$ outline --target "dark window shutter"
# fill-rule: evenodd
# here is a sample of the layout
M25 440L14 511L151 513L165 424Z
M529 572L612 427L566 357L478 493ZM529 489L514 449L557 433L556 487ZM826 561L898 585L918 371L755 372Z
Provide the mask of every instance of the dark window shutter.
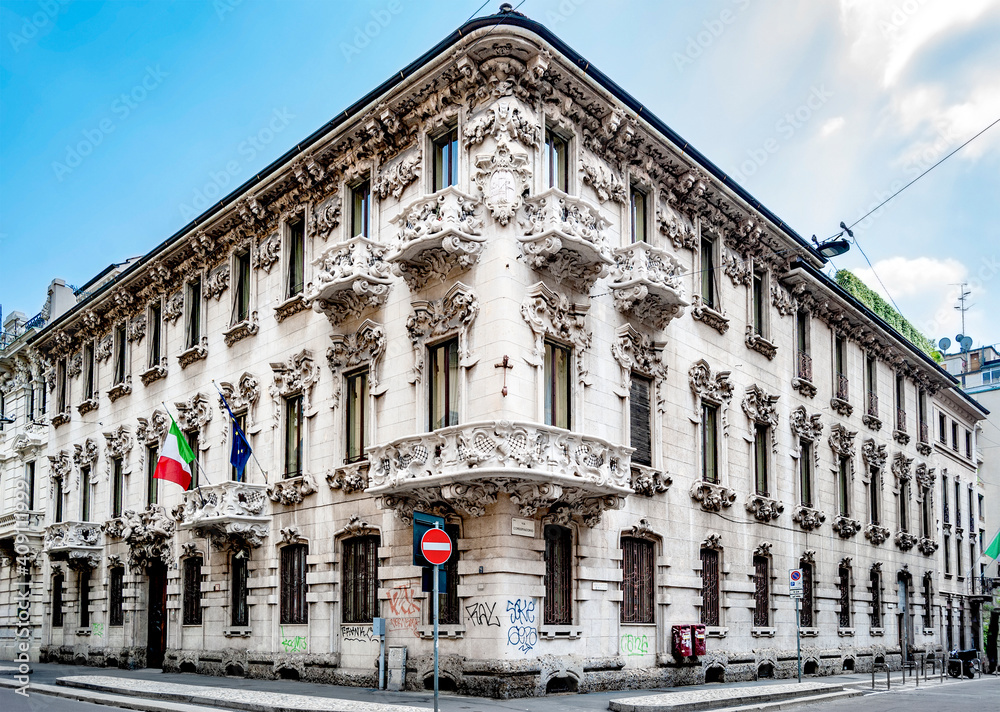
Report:
M632 455L632 461L641 464L651 466L651 409L650 404L651 384L650 380L633 374L631 381L630 398L630 418L631 446L636 450Z

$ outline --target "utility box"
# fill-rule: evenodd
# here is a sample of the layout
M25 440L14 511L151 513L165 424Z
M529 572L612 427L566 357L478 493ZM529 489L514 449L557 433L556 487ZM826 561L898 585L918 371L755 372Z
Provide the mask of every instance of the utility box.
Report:
M386 633L386 618L377 617L373 618L372 631L373 637L383 637Z
M390 691L402 691L405 686L405 680L407 649L406 646L389 646L388 663L388 679L386 689Z
M687 657L692 655L692 634L690 625L676 626L672 626L672 648L674 656Z
M698 656L706 655L707 651L707 635L706 626L701 624L691 625L693 650L693 655Z

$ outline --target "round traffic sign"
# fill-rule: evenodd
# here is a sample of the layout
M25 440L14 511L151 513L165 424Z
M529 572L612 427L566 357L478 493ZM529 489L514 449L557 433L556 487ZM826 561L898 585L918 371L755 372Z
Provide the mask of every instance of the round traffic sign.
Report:
M790 573L790 577L791 581L796 582L800 580L801 576L801 570L792 570Z
M452 551L452 543L445 530L434 528L425 532L421 539L421 552L427 561L433 565L439 565L444 563L450 558Z

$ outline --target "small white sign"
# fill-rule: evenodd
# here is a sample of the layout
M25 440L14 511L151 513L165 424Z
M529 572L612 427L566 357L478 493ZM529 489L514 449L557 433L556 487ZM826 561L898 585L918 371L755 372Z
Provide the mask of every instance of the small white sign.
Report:
M512 518L512 535L530 537L535 537L535 524L534 520L519 518Z
M592 582L592 590L597 591L608 591L608 582Z

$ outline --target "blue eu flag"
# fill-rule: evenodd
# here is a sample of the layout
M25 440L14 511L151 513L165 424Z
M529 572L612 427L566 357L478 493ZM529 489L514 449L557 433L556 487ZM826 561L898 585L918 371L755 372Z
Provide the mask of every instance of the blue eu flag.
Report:
M230 418L233 428L233 439L230 460L231 465L235 468L237 474L236 481L242 481L245 467L252 454L249 443L237 420L224 396L220 391L220 396L225 406Z

